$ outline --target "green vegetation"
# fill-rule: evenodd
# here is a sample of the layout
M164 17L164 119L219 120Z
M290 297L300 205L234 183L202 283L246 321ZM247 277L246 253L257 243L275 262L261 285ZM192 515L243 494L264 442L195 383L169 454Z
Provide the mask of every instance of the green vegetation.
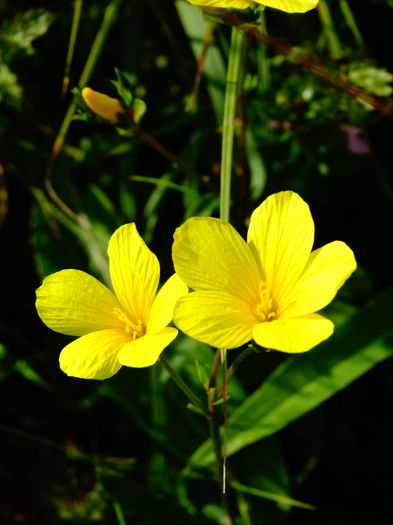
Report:
M393 198L392 157L393 129L391 31L393 0L326 0L310 13L291 15L272 9L205 13L181 0L0 1L0 263L1 267L0 364L1 421L0 426L0 522L44 525L101 523L107 525L225 525L228 507L235 525L291 525L384 523L390 514L393 387L393 279L391 253L393 237ZM223 506L209 427L202 410L192 405L170 376L173 370L214 415L215 433L223 438L222 366L217 368L215 397L209 386L215 350L181 334L164 352L165 362L141 369L123 367L113 378L102 381L69 378L59 369L58 353L73 339L47 330L36 314L34 292L45 276L65 268L84 270L108 285L108 238L122 223L135 222L142 237L160 260L162 284L173 272L171 249L174 230L191 216L220 216L221 164L232 177L230 221L244 236L253 210L270 194L288 189L299 193L310 206L316 226L316 248L339 238L354 250L359 268L324 312L336 325L334 336L305 354L292 355L248 347L227 352L229 375L236 369L228 385L227 500ZM117 99L124 110L112 124L90 111L81 94L85 85ZM230 55L236 87L229 96L235 111L233 156L222 157L221 144L224 114L228 116L227 66ZM234 65L230 34L241 52L240 63ZM230 27L243 21L245 36Z

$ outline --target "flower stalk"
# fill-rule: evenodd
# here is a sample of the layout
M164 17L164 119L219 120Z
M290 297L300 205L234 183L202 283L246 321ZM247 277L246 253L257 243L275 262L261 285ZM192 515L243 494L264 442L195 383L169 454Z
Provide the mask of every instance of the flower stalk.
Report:
M243 32L232 27L226 83L226 89L224 103L224 112L222 132L221 168L220 189L220 219L230 222L231 183L232 177L233 144L234 138L236 108L237 104L240 73L245 39ZM224 454L216 455L217 462L222 468L222 491L225 495L226 475L226 459L227 413L226 378L227 366L227 353L226 349L221 349L221 361L223 369L223 377L224 387L222 392L224 399ZM211 436L214 443L215 437L211 429ZM215 410L212 415L214 419ZM213 422L213 429L216 425Z
M192 404L203 412L208 417L208 412L205 406L195 393L190 389L184 381L175 371L170 365L168 361L161 355L160 362L176 384L183 392L188 398Z
M235 116L237 100L239 80L241 61L245 39L244 33L238 29L232 28L226 84L226 90L224 102L224 113L222 131L221 173L220 184L220 218L228 222L230 217L231 183L234 133L235 125Z

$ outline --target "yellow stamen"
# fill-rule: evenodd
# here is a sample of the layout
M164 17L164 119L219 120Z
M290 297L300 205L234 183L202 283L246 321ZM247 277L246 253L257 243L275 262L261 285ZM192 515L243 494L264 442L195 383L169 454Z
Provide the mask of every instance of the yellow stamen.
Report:
M126 333L131 335L132 339L134 340L145 335L145 329L141 320L138 319L136 323L130 320L124 312L118 308L113 308L113 315L125 324L125 329L124 327Z
M277 310L275 306L269 290L268 289L265 282L261 281L259 286L260 290L260 302L257 306L256 311L256 315L257 319L261 322L269 322L273 320L278 318Z

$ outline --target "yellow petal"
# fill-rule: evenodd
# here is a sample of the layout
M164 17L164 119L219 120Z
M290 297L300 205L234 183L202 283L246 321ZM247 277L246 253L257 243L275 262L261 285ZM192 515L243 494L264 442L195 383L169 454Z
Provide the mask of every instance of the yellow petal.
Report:
M160 272L159 263L156 257L149 249L137 231L135 224L131 223L122 226L114 232L109 242L108 253L110 261L110 272L112 284L115 292L126 313L133 322L141 321L146 326L151 306L154 300L158 285Z
M336 241L326 245L319 249L312 252L304 272L290 294L286 298L286 305L283 305L282 315L292 317L306 314L318 311L331 302L339 289L353 272L356 268L356 263L354 255L351 249L344 242Z
M121 350L118 357L120 363L125 366L140 368L150 366L156 363L162 351L174 340L178 332L175 328L166 328L158 333L144 336L127 343Z
M284 301L285 296L290 292L304 269L310 255L314 238L314 225L308 205L297 194L290 191L285 191L270 196L254 211L251 217L248 233L248 241L249 245L259 259L266 283L276 303L280 306Z
M273 8L290 13L303 13L315 8L319 0L262 0L264 1L256 0L252 1L246 0L186 0L190 3L195 5L212 7L227 8L244 9L255 3Z
M164 328L172 321L174 308L177 301L181 296L187 294L188 290L187 286L180 278L177 274L173 274L160 289L153 303L147 324L146 330L147 334L153 334L159 332Z
M241 9L245 9L254 3L248 0L186 0L191 4L201 6L217 7L224 8Z
M285 12L292 13L303 13L308 11L316 7L319 1L320 0L255 0L255 3L261 4L265 6L277 9Z
M207 291L191 292L180 298L175 308L174 321L178 328L191 337L212 346L222 348L236 348L251 340L253 325L257 322L247 304L238 298L225 292Z
M107 328L122 328L122 323L112 315L113 310L120 307L118 300L112 292L95 278L82 271L71 269L67 269L55 273L45 278L42 285L36 290L36 307L41 320L52 330L68 335L79 336L90 332Z
M105 379L111 377L122 367L118 359L118 354L120 350L129 340L124 331L107 329L94 332L83 336L72 342L63 349L60 355L60 367L67 375L85 379Z
M200 217L196 217L187 220L175 233L172 253L175 269L183 281L194 290L221 290L237 296L255 305L258 301L260 276L255 258L246 243L230 224L219 219Z
M95 91L88 87L82 88L82 96L85 102L90 109L95 113L105 119L113 123L117 123L119 120L118 114L125 114L124 109L118 100L114 98L108 96L102 93Z
M263 347L289 353L298 353L307 351L332 335L334 329L334 325L331 321L320 315L316 314L311 314L305 316L289 318L281 318L269 322L259 323L254 326L253 333L253 337L257 344Z

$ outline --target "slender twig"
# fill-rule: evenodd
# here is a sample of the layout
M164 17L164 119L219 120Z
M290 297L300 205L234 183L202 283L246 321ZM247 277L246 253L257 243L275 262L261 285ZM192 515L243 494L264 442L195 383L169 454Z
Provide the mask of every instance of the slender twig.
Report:
M270 88L270 84L271 78L269 62L267 50L266 46L257 46L257 56L258 64L257 62L258 70L259 82L264 91ZM267 34L267 28L265 12L261 10L259 18L259 26L260 30L263 34Z
M237 370L246 358L255 353L255 349L251 346L247 346L240 354L239 353L227 371L226 378L227 385ZM221 385L216 390L215 397L215 401L219 400L219 399L223 392L224 388L224 380Z
M195 407L199 408L205 415L208 415L208 412L205 406L199 398L188 386L184 381L175 371L170 365L166 359L162 355L160 358L160 362L171 377L177 385L184 393Z
M223 132L222 139L221 166L220 195L220 218L229 222L230 216L231 184L232 173L233 143L235 124L235 116L237 101L239 76L243 45L244 45L244 36L242 32L235 29L232 29L230 50L226 82L226 88L224 104Z
M219 426L217 419L217 413L215 401L216 397L215 392L218 369L221 359L221 349L217 349L211 370L207 392L208 406L208 419L210 436L212 441L216 462L217 479L218 479L220 487L220 492L223 506L227 514L228 525L233 525L234 519L229 499L225 489L225 478L223 475L223 468L225 464L221 449L221 444Z
M199 90L201 82L206 59L207 53L212 42L215 26L214 22L209 22L207 28L206 33L204 37L202 50L197 63L197 68L195 76L193 88L192 92L189 97L186 106L186 110L191 111L196 107Z
M223 494L226 494L226 474L227 454L228 432L228 409L227 386L227 351L223 349L221 352L221 356L223 371L223 388L222 392L223 400L223 423L224 427L223 442L223 448L222 471L222 490Z
M79 25L83 2L83 0L75 0L73 17L71 31L66 60L65 70L64 74L62 90L62 96L65 96L68 91L69 84L70 80L70 76L71 66L74 54L76 39L78 31Z
M219 431L219 425L217 419L217 414L215 402L216 397L215 392L217 375L221 357L221 350L217 348L211 370L207 392L208 410L208 415L209 429L215 455L216 461L217 476L220 484L220 488L223 489L223 482L221 469L223 461L222 460L221 445Z
M53 164L62 149L74 114L77 106L77 98L74 96L69 106L61 125L53 145L45 177L45 187L50 197L55 203L68 217L79 223L79 217L59 196L53 187L52 178L52 172ZM123 0L112 0L106 8L101 26L97 33L78 83L78 87L81 88L85 86L89 79L100 55L109 32L116 18L118 10Z
M338 88L346 92L351 98L356 99L370 105L375 109L388 116L393 119L393 108L378 97L371 94L348 81L341 75L333 72L328 69L322 64L309 55L299 53L293 49L274 38L258 30L255 26L245 23L237 16L227 10L216 8L210 8L204 7L204 11L218 17L230 25L241 29L244 34L265 44L272 48L278 53L292 60L297 64L329 82Z
M97 33L84 67L78 82L78 88L84 88L92 73L103 48L105 41L112 26L116 19L118 10L123 0L112 0L107 7L104 14L101 26ZM62 148L74 113L77 106L77 98L74 96L61 125L52 150L52 160L55 159Z
M364 47L364 41L350 7L347 0L339 0L340 8L344 18L356 41L360 48L363 49Z
M232 175L233 145L234 138L236 109L238 97L239 81L243 50L245 41L243 33L232 27L231 39L227 72L224 105L223 129L221 159L220 198L220 218L225 221L229 222L230 218L231 186ZM227 423L228 419L226 390L225 385L223 390L224 408L224 456L216 454L217 463L222 474L221 484L222 492L225 496L226 482L226 454L227 432ZM227 358L227 352L224 348L220 349L221 361L223 369L223 377L224 385L226 380Z
M333 20L331 16L330 8L325 0L320 0L317 9L320 19L327 41L331 57L334 59L340 59L343 55L341 45L334 28Z
M171 151L151 135L147 132L137 126L133 126L133 132L136 136L155 150L176 166L186 175L194 179L200 183L208 186L210 190L216 193L216 190L213 186L210 180L206 180L197 172L189 165Z

